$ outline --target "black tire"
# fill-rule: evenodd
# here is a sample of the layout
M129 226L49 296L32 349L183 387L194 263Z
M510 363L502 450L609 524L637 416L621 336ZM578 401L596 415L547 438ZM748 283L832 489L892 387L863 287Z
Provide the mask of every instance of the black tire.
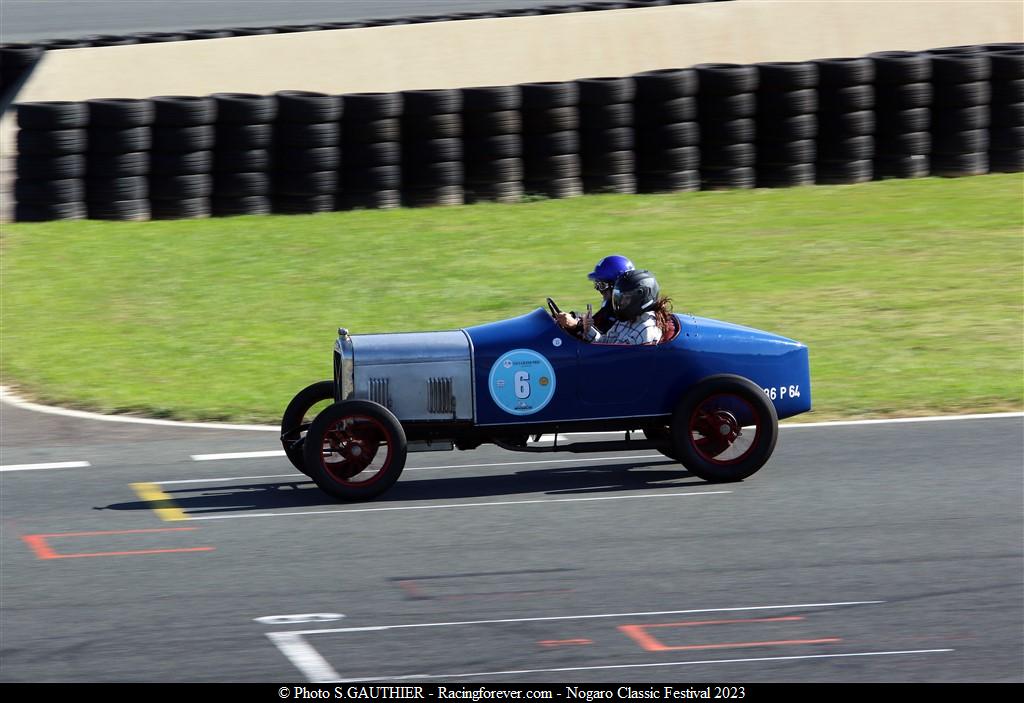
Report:
M990 130L990 149L995 150L1015 150L1024 148L1024 126L1016 126Z
M401 142L396 141L392 142L381 142L361 144L349 144L345 150L343 164L354 166L358 165L375 166L396 165L401 163L402 155L402 147Z
M404 103L403 111L405 116L415 117L420 116L459 113L462 109L462 93L456 89L425 89L404 91L402 95Z
M129 176L131 177L107 178L86 178L87 201L92 202L115 201L131 201L149 198L149 187L148 178L141 176Z
M876 142L876 152L879 158L889 155L912 154L929 154L932 149L932 133L925 131L889 135L879 135Z
M756 162L757 154L755 144L751 143L735 143L737 144L711 145L701 148L701 162L702 168L715 169L740 169L753 166Z
M89 128L87 139L87 151L92 154L97 153L103 154L148 151L152 148L152 131L150 127L142 126L122 129L106 128Z
M217 124L261 124L270 123L275 120L277 112L277 101L275 97L244 93L218 93L210 96L217 104Z
M521 181L504 182L481 184L469 184L465 192L465 203L488 202L511 203L520 202L524 195L524 187Z
M823 140L831 137L838 138L846 136L857 136L874 134L876 130L876 112L869 110L862 111L818 114L819 132ZM926 109L922 117L926 124L931 118Z
M989 173L988 152L977 152L975 153L943 154L932 154L931 159L931 170L933 175L945 177L956 177L978 175Z
M877 86L876 97L876 103L880 111L901 110L913 108L929 107L932 103L934 98L934 91L932 83L920 82L899 85L883 86Z
M732 482L746 479L763 467L773 453L778 438L778 418L774 407L761 388L746 378L730 375L711 376L698 383L685 394L673 414L671 430L675 453L689 472L709 482ZM739 455L733 458L723 458L733 451L744 430L742 413L749 413L754 421L755 436Z
M596 106L631 102L635 98L636 88L634 79L629 77L599 77L576 80L579 88L579 105L584 106Z
M278 122L287 123L317 123L336 122L341 119L343 112L343 104L341 96L305 91L290 90L276 92L278 113L277 118Z
M269 148L273 143L273 125L266 123L264 124L251 124L243 125L229 124L216 126L216 147L217 151L228 150L234 151L261 148Z
M562 131L523 137L523 148L528 160L532 157L542 157L566 154L578 154L580 150L580 144L579 133L575 131Z
M838 161L821 161L816 164L816 182L822 184L852 184L866 182L872 180L874 172L873 163L869 158L862 160Z
M901 51L884 51L871 54L867 57L873 59L875 70L875 84L903 84L929 81L932 77L931 56L922 53Z
M266 196L252 196L232 197L215 197L211 199L211 209L213 216L260 215L270 214L272 208L270 198Z
M757 124L757 137L759 141L791 141L815 138L819 133L819 116L812 114L789 116L779 120L763 121ZM859 113L844 113L848 114L861 114Z
M543 110L560 107L576 106L579 102L579 89L577 84L571 80L564 82L543 82L529 83L520 85L522 100L522 107L524 111Z
M457 161L463 159L463 144L460 139L452 138L444 139L427 139L420 141L411 141L403 144L403 159L408 163L425 162Z
M873 85L855 85L832 90L822 91L819 96L819 100L822 111L845 112L866 110L874 108L876 103L875 89Z
M775 165L763 167L759 166L757 173L757 188L795 187L813 185L816 177L816 167L814 163L791 163L793 164Z
M637 183L636 176L631 173L608 173L610 174L592 175L586 176L582 179L584 191L588 193L599 194L607 193L622 194L635 194L637 190Z
M990 165L990 171L997 172L1014 173L1024 171L1024 148L1019 148L1015 149L1011 149L992 151L989 153Z
M210 199L206 197L191 198L172 200L151 199L151 218L155 220L169 220L205 218L211 216L211 206Z
M694 169L671 172L638 174L637 184L638 192L649 193L695 192L701 189L701 176L700 171Z
M142 152L113 153L100 156L95 155L87 161L87 172L89 178L109 178L135 176L144 176L149 174L151 165L151 152Z
M87 105L81 102L63 101L51 101L49 102L23 103L17 105L17 125L23 129L51 130L78 129L88 127L89 113Z
M60 220L78 220L83 219L88 215L85 202L55 203L19 203L15 205L14 214L15 220L19 222L38 222Z
M42 180L55 180L73 178L82 178L86 172L86 157L81 154L55 155L54 156L28 155L19 154L16 161L16 173L19 178Z
M818 153L821 160L861 160L874 158L875 152L875 140L873 136L867 135L840 139L832 142L818 141Z
M702 142L713 143L729 143L750 142L754 141L756 134L756 122L752 119L745 118L720 122L701 121L700 126Z
M383 118L385 119L362 121L343 121L342 126L342 140L344 144L357 143L396 142L401 140L401 120L397 118Z
M215 146L217 132L213 125L199 125L186 127L152 127L152 150L156 152L190 152L210 150Z
M747 189L754 188L756 184L756 174L755 169L750 167L728 168L719 168L702 164L701 171L702 188L708 190L735 189Z
M324 122L322 123L278 123L277 128L277 138L279 146L305 149L312 148L337 146L341 140L341 125L336 122Z
M462 161L448 161L444 162L414 162L407 165L403 170L403 174L405 181L405 187L427 187L458 186L464 182L464 170Z
M926 153L900 156L890 155L879 156L874 162L874 177L878 179L891 178L916 178L925 177L930 174L930 158Z
M691 171L699 168L701 157L700 146L688 146L684 147L672 148L648 152L637 152L638 171L646 173L655 173L659 172L668 173L683 171Z
M758 106L757 111L759 123L763 123L796 115L806 115L818 112L819 100L819 93L817 89L805 89L774 93L766 92L757 93Z
M36 155L55 156L85 153L87 144L87 131L83 129L49 130L30 130L22 129L17 132L17 146L19 155Z
M714 94L698 97L698 112L699 118L702 122L707 121L733 120L738 118L753 117L758 111L757 93L740 93L738 94L720 95Z
M814 162L817 154L817 144L813 139L784 142L772 142L758 143L756 156L759 169L764 165L804 164Z
M469 138L522 133L523 125L521 113L516 110L508 111L464 113L462 128L464 134Z
M649 101L658 102L696 95L698 88L698 74L694 69L685 68L683 69L662 69L643 72L633 75L636 87L636 98L638 102Z
M630 103L617 103L598 106L589 106L580 110L580 125L582 130L601 130L634 126L634 106Z
M144 127L152 124L155 116L155 106L151 100L109 98L107 99L95 99L86 101L89 113L89 126L93 128L98 127L102 128L123 129L134 127Z
M560 155L540 156L524 160L524 178L531 180L566 179L581 177L582 171L580 156L576 154L564 154Z
M120 221L142 221L149 220L151 215L149 199L87 202L88 219Z
M522 111L522 132L530 134L542 134L561 131L578 129L580 124L580 116L578 107L562 107L539 110Z
M465 165L465 179L467 183L471 182L475 184L488 183L500 183L522 181L524 172L523 165L521 158L507 158L487 161L467 161Z
M632 150L635 145L635 133L633 127L621 127L601 130L588 130L580 132L580 153L591 154L611 151Z
M961 53L939 54L931 53L932 81L937 84L948 83L958 83L978 81L988 81L991 77L991 62L988 56L982 53L966 54Z
M216 101L208 97L184 96L158 96L151 99L155 109L154 126L167 127L180 127L210 125L216 123L217 113L217 106Z
M991 62L991 78L994 83L1024 79L1024 50L1019 49L1014 51L990 53L989 58Z
M581 156L582 168L584 176L601 176L613 174L624 174L633 173L636 169L636 157L634 152L630 150L621 150L592 153L585 153Z
M253 196L265 196L271 192L271 175L266 172L223 172L214 174L213 195L218 198L241 198Z
M639 143L637 148L641 151L651 151L669 149L688 146L695 146L701 143L701 126L696 122L680 122L662 125L638 131L637 136Z
M208 174L190 174L155 177L150 180L150 198L156 200L176 200L202 198L207 198L213 193L213 177Z
M686 121L693 121L699 118L698 101L697 97L681 97L670 100L659 102L642 102L634 103L634 122L639 127L646 127Z
M462 114L454 113L407 116L403 121L403 138L410 140L453 138L462 136L463 132Z
M785 92L814 88L819 84L819 67L813 62L765 62L756 64L758 71L759 91L772 93Z
M319 404L325 401L334 401L334 381L324 380L310 385L303 389L289 402L282 417L280 438L287 457L298 470L307 475L303 453L305 435L313 420L323 408L319 408L316 412L310 412Z
M990 104L992 95L991 84L986 80L966 83L934 84L933 110L938 113L950 108L956 108L986 105Z
M819 72L819 85L823 87L836 86L844 86L868 84L875 82L875 65L870 58L862 57L855 58L842 58L820 59L815 61Z
M518 86L487 86L483 87L466 88L462 89L462 97L464 113L511 111L519 110L522 104L521 91Z
M349 190L343 193L343 206L348 209L390 209L399 207L401 203L401 195L399 189L384 189L380 190Z
M345 116L345 120L355 122L397 118L402 116L402 93L387 93L371 92L365 93L346 94L342 96Z
M908 132L927 131L931 128L932 114L930 108L913 108L902 110L890 111L876 114L877 133L893 133L897 134Z
M366 190L397 190L401 188L402 180L402 170L400 166L394 165L390 166L371 166L355 168L344 173L343 182L345 189Z
M410 207L448 206L465 204L464 191L462 185L415 187L403 189L402 194L402 203Z
M299 172L337 170L341 164L341 150L337 147L329 147L299 148L283 148L277 152L277 161L279 170L286 172Z
M721 63L706 63L694 66L698 74L700 94L729 95L756 91L758 87L758 70L756 66Z
M258 149L218 149L213 152L213 171L218 172L265 172L271 169L274 159L270 150L260 148Z
M992 110L989 105L976 105L976 106L938 110L934 113L932 129L937 132L963 131L965 130L986 129L990 127Z
M20 178L15 182L14 193L17 202L46 203L66 203L83 201L85 196L85 187L82 179L36 180L28 180Z
M582 182L579 178L564 178L561 179L525 181L523 185L525 193L540 195L557 199L581 196L584 193Z
M523 136L516 134L510 135L497 135L489 137L478 137L464 140L465 153L476 159L485 160L520 157L523 152Z
M336 194L293 195L277 195L272 200L272 212L280 214L315 214L335 211L336 207Z
M988 151L989 145L989 131L984 129L976 129L957 132L941 133L932 131L932 149L935 154L969 154Z

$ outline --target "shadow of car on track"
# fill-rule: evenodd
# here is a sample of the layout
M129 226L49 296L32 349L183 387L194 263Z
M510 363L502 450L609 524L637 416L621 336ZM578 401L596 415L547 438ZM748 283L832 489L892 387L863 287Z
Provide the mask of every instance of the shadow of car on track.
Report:
M571 495L666 489L707 485L705 481L694 477L669 459L652 461L615 463L599 467L590 466L524 470L512 473L462 477L440 477L441 469L408 469L386 495L363 505L388 505L425 501L536 495ZM163 491L175 507L192 516L226 513L347 505L335 501L304 476L297 475L295 480L234 484L211 479L210 484L185 487L164 487ZM115 510L150 510L160 505L145 501L134 501L95 508Z

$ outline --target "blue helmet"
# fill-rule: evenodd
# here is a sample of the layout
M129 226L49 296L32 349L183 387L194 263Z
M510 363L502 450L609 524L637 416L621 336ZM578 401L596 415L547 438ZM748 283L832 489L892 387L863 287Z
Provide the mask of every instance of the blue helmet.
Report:
M635 266L629 259L621 255L612 255L603 258L596 265L593 271L588 275L588 279L595 281L602 281L610 283L614 283L617 278L624 273L635 270Z

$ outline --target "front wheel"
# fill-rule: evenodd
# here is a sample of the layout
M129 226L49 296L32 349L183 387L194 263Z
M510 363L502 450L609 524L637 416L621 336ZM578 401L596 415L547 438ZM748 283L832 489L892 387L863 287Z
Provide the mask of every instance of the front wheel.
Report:
M306 434L312 421L329 403L325 404L325 401L333 402L334 394L334 381L327 380L312 384L299 392L288 405L283 415L281 423L281 441L287 457L300 472L306 473L303 452L303 445Z
M767 462L774 450L778 435L778 419L774 406L760 387L742 376L720 375L707 378L696 385L681 400L673 415L671 430L675 451L683 465L693 474L710 482L726 482L743 480L756 472Z
M359 501L374 498L388 489L397 481L403 470L407 455L407 443L405 433L398 419L386 408L374 402L362 400L349 400L331 405L318 415L309 427L304 444L305 472L312 477L319 487L331 496L346 501Z

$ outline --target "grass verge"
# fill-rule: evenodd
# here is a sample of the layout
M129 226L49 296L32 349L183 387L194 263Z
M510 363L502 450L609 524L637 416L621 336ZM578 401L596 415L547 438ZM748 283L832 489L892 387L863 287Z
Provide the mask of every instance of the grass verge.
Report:
M343 324L355 333L448 329L501 319L539 306L549 294L567 310L597 299L584 276L602 255L622 252L653 271L678 310L761 328L800 340L810 346L815 413L807 419L1022 409L1024 393L1024 213L1024 178L1014 173L952 180L924 179L845 186L641 196L600 196L509 205L141 223L69 222L6 225L2 239L2 324L0 364L4 382L45 403L184 419L275 421L293 393L312 381L329 377L335 328Z

